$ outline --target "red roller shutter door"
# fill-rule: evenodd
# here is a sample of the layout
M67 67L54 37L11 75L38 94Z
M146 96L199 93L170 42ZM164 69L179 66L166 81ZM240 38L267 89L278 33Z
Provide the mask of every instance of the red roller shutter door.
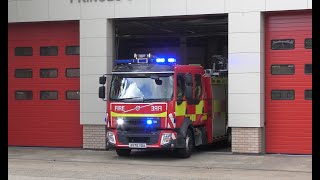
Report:
M272 13L267 14L266 25L266 153L273 153L298 154L312 154L312 93L310 101L310 95L308 90L312 90L312 75L308 71L312 65L312 30L312 16L311 11L302 11L300 12Z
M20 146L37 146L60 147L82 147L82 127L80 124L80 109L79 92L80 88L79 67L79 21L65 21L63 22L14 23L8 25L8 82L8 105L9 109L8 114L8 139L9 145ZM66 77L66 72L73 77Z

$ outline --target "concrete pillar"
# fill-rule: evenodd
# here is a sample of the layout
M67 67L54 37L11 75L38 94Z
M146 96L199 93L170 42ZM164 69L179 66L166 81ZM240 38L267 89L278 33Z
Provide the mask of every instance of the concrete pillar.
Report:
M106 102L98 98L99 78L103 74L111 72L112 68L114 52L114 39L113 24L110 20L104 19L91 19L89 20L80 20L80 96L81 94L80 103L80 122L83 127L83 147L90 149L106 149L106 130L105 132L106 125L105 120L107 108L106 106Z
M228 96L229 125L232 129L232 152L247 153L262 153L263 133L265 118L265 57L265 45L264 36L265 38L264 15L260 12L253 12L239 13L235 12L233 13L229 13L228 43L229 69L229 85Z

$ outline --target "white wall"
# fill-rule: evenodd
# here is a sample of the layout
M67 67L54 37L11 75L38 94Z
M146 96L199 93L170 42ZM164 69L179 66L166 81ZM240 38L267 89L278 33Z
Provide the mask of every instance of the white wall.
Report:
M263 12L268 11L294 10L305 9L312 9L312 0L194 0L127 0L84 3L80 3L76 0L72 3L68 0L8 0L8 22L24 22L47 21L72 20L80 20L80 62L81 76L80 83L81 99L80 103L81 113L81 124L105 124L104 119L106 111L106 103L98 99L98 77L102 74L110 72L112 67L113 52L113 36L112 23L106 19L120 18L183 15L214 14L228 13L229 20L228 37L229 45L228 49L229 65L229 126L234 127L262 127L264 123L264 43L264 21Z
M99 78L102 74L111 73L112 64L114 53L113 48L114 35L112 22L110 20L102 19L84 19L80 21L80 71L81 75L80 82L80 124L88 124L105 125L104 119L106 116L106 102L98 98Z
M229 13L228 17L229 25L228 33L229 47L228 51L229 55L229 77L228 81L229 87L228 109L229 115L229 127L262 127L264 123L264 90L264 83L265 85L264 76L264 35L264 15L258 11L256 12L247 12L237 13L239 12Z
M78 0L73 0L72 4L70 0L8 0L8 22L42 21L68 20L105 18L103 19L118 18L138 17L161 16L184 15L211 14L237 12L256 12L289 10L308 9L312 9L312 0L229 0L119 0L109 1L107 0L88 3L89 2L83 3L85 2L78 3Z

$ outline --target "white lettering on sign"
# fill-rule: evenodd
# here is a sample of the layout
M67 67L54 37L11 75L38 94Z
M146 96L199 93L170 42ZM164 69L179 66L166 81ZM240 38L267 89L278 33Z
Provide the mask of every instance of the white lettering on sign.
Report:
M125 111L125 106L115 106L115 111Z
M107 1L111 2L116 1L122 1L120 0L70 0L70 3L76 2L81 3L86 3L99 2L103 2ZM127 1L131 1L133 0L129 0Z
M151 111L162 111L162 106L151 106Z

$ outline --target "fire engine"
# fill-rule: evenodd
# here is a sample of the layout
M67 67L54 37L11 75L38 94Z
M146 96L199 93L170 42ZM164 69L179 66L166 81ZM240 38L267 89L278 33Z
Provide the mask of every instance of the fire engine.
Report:
M231 132L228 127L227 112L227 72L221 69L205 69L201 66L197 65L180 65L176 64L176 58L170 57L157 57L150 54L135 54L133 59L128 59L116 60L116 65L113 69L111 74L105 74L99 78L101 86L99 88L99 97L107 102L107 113L105 118L107 131L107 137L106 139L108 148L114 148L119 156L126 156L130 155L132 149L166 149L171 151L179 157L184 158L190 157L195 147L216 142L222 140L231 141ZM109 93L106 93L106 85L110 83ZM112 76L109 80L108 75Z

